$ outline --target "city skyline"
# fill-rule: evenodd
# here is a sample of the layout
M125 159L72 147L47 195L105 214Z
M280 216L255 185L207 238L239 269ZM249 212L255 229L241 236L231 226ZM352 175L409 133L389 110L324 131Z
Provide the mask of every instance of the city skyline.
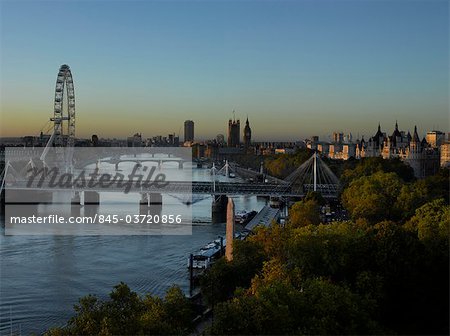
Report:
M448 133L448 1L403 1L275 2L135 2L16 2L2 1L1 6L1 136L38 135L41 127L53 114L54 87L58 66L67 62L73 71L77 114L77 137L87 138L94 134L104 138L125 138L137 132L149 137L159 134L175 133L182 136L184 120L195 121L196 139L212 139L218 134L227 134L227 122L234 109L242 123L248 115L253 130L252 139L259 141L301 140L316 134L323 138L335 131L371 136L380 121L386 132L391 132L396 119L401 129L412 131L417 123L421 136L434 128ZM67 28L63 19L71 23Z

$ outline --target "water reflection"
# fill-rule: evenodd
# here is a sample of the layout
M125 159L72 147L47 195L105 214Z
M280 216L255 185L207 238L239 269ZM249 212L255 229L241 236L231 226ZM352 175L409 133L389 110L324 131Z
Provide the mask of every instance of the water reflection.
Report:
M148 212L154 214L162 214L166 211L171 212L170 206L177 206L181 205L193 213L192 235L135 236L131 235L119 236L4 236L4 229L0 237L0 333L9 333L11 324L15 332L21 331L26 334L34 332L40 333L50 326L62 324L74 313L72 307L81 296L91 293L105 298L113 286L122 281L128 283L132 289L141 294L150 293L162 295L167 288L173 284L178 284L187 293L189 289L188 274L186 266L186 259L188 254L225 233L225 226L223 222L211 224L211 197L202 196L189 205L185 204L178 198L167 194L163 207L151 207ZM83 210L85 214L93 214L114 209L124 212L139 211L139 195L133 195L124 203L118 203L114 193L104 193L100 205L85 206ZM235 197L236 210L260 210L264 205L266 199L253 197ZM208 180L212 177L207 169L192 169L193 180ZM184 173L177 169L179 175Z

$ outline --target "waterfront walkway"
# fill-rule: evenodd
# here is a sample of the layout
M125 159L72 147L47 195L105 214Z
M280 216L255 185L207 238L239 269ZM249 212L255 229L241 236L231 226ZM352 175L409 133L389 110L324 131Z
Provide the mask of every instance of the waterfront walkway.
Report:
M267 205L245 226L245 229L249 231L253 230L256 226L260 225L268 227L274 220L277 221L280 215L280 209L276 208L273 208Z

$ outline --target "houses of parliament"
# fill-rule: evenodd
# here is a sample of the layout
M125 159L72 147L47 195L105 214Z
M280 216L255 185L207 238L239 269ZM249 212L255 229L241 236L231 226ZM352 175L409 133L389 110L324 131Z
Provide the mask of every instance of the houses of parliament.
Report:
M240 140L240 120L235 118L229 119L228 126L228 134L227 143L228 147L239 147L241 143ZM251 130L248 118L247 116L246 122L243 133L243 137L244 149L248 149L251 144Z

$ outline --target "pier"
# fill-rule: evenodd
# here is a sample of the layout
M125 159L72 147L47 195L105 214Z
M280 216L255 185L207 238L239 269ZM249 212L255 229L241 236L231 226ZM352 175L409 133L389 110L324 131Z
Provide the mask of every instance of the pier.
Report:
M245 226L245 230L250 231L252 231L255 227L259 225L267 227L274 221L278 221L278 220L280 216L280 209L278 208L273 208L267 205Z

